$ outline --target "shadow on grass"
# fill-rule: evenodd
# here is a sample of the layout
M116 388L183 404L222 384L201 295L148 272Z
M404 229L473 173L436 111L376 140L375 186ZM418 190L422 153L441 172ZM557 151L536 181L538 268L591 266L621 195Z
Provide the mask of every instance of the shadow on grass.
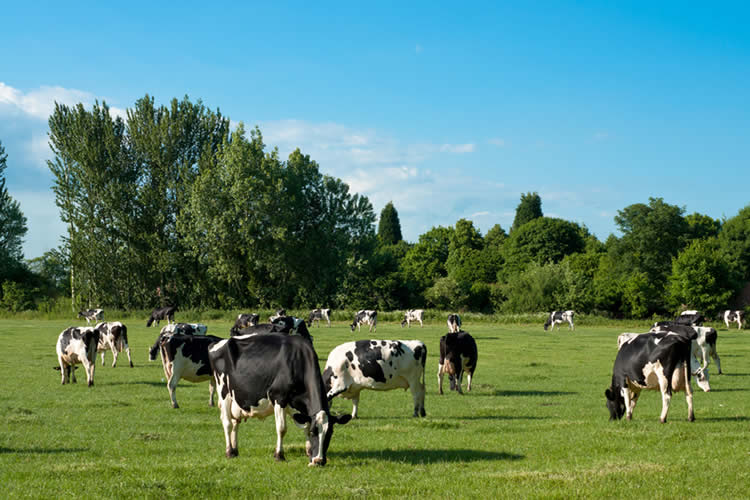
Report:
M726 373L726 372L716 376L721 377L743 377L750 376L750 374L746 373Z
M69 453L84 452L89 450L86 448L12 448L0 447L0 454L8 454L12 453L25 454L46 454Z
M728 422L745 422L750 421L750 417L742 416L738 416L734 417L712 417L700 418L701 421L707 421Z
M329 456L333 455L343 458L349 458L366 460L370 459L412 464L411 465L451 462L459 463L485 461L508 460L512 461L524 459L524 455L502 452L494 452L464 449L416 449L414 450L382 450L342 452L341 453L329 452Z
M750 391L750 389L746 388L733 388L717 389L713 389L712 387L711 392L745 392Z
M134 381L120 382L114 381L116 382L111 382L106 385L110 385L114 386L121 385L145 385L163 387L166 385L166 382L146 381Z
M561 396L574 395L578 394L577 392L563 391L551 391L529 390L496 390L491 393L485 395L492 396L504 396L508 397L521 396Z

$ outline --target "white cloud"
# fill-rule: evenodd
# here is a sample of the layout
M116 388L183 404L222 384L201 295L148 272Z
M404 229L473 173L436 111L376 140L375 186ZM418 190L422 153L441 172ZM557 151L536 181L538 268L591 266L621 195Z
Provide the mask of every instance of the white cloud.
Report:
M458 153L470 153L474 152L476 148L475 144L442 144L439 149L441 152Z
M0 103L36 119L46 121L54 110L55 102L68 105L73 105L80 102L86 104L93 102L95 98L91 93L74 89L67 89L57 86L44 86L26 93L0 82Z
M471 213L471 217L480 217L490 215L490 212L486 211L479 211L481 212L476 212L472 214Z

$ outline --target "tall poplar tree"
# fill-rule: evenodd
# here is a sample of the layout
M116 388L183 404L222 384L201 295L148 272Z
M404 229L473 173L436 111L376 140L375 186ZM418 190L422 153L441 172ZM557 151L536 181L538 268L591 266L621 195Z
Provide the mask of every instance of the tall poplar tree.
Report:
M11 197L7 190L4 172L7 167L7 155L0 141L0 282L12 276L13 270L19 267L23 257L22 248L23 238L27 231L26 219L21 210L18 202Z
M511 232L514 231L526 223L543 216L541 198L537 192L521 194L520 204L517 207L514 221L511 228Z
M401 229L398 213L392 202L388 202L381 212L378 228L378 237L381 243L387 245L395 244L403 239Z

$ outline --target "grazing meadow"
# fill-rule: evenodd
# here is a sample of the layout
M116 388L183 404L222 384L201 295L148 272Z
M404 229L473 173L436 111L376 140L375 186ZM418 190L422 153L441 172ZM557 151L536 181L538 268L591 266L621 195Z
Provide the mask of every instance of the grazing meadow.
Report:
M562 498L747 498L750 494L750 333L718 325L718 349L724 374L718 376L713 362L710 367L712 391L704 394L693 381L696 421L688 423L684 393L674 394L667 424L658 423L661 401L658 391L643 392L632 421L609 422L603 390L609 385L619 332L648 330L647 325L584 325L545 332L540 325L464 321L463 327L478 341L479 359L471 393L437 395L438 341L446 331L445 320L430 319L423 327L401 328L396 321L381 321L375 334L352 332L344 321L311 329L322 369L329 351L342 342L365 338L423 340L428 347L426 419L412 418L412 399L408 391L362 392L359 419L335 429L326 467L308 468L303 434L289 418L285 442L286 462L274 462L275 419L249 420L239 426L239 457L230 460L224 457L224 439L217 408L208 407L208 383L194 384L182 380L176 390L180 409L171 408L161 363L147 361L147 352L159 330L145 327L145 319L126 321L135 368L129 368L123 352L115 369L109 352L104 367L98 357L94 387L86 388L84 372L79 367L77 384L61 386L55 351L57 335L76 321L33 319L0 319L0 366L4 375L0 397L0 483L6 497L217 498L319 497ZM229 320L204 320L213 335L228 336ZM351 402L336 397L331 407L334 413L351 413Z

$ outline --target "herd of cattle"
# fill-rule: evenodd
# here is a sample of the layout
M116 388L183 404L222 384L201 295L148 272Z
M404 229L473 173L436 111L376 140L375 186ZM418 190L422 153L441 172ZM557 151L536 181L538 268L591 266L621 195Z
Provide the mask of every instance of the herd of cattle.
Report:
M284 460L282 441L286 431L286 414L304 430L309 465L325 465L334 424L345 424L358 415L360 393L363 389L384 390L402 388L411 390L415 417L425 417L425 369L428 348L420 340L360 340L339 345L329 354L322 374L308 326L325 319L330 327L331 309L313 309L306 322L279 310L262 325L258 314L240 314L231 328L229 339L208 335L207 325L174 322L176 306L153 310L146 326L166 320L149 352L149 360L161 359L172 406L177 409L176 388L180 379L196 382L209 381L209 404L213 406L217 388L221 421L225 433L227 458L237 456L237 429L240 421L251 417L262 418L274 414L277 433L276 460ZM611 386L604 392L611 419L630 418L642 389L660 389L662 396L661 423L666 421L672 391L685 391L690 421L694 419L690 376L695 375L700 388L709 392L708 358L714 360L721 375L720 360L716 350L717 330L701 326L705 318L696 311L686 311L672 321L657 322L648 333L623 333L617 338L618 351L615 359ZM113 368L120 352L125 351L133 368L126 327L120 322L100 322L92 326L67 328L59 336L56 348L63 383L76 382L74 365L83 364L89 386L93 385L96 356L100 351L103 366L106 351L113 351ZM464 372L469 392L478 357L477 343L471 335L461 329L461 317L451 313L447 320L448 332L439 341L438 392L443 395L443 376L448 373L451 389L460 393ZM354 317L350 330L367 324L373 332L377 327L377 310L359 310ZM552 311L544 324L545 330L565 322L574 330L574 311ZM329 404L336 395L352 400L352 415L337 416L330 413ZM423 324L424 310L407 310L401 325L410 327L412 322ZM743 311L726 311L723 316L726 326L735 321L741 329L745 320ZM88 322L101 320L103 311L96 309L78 313Z

